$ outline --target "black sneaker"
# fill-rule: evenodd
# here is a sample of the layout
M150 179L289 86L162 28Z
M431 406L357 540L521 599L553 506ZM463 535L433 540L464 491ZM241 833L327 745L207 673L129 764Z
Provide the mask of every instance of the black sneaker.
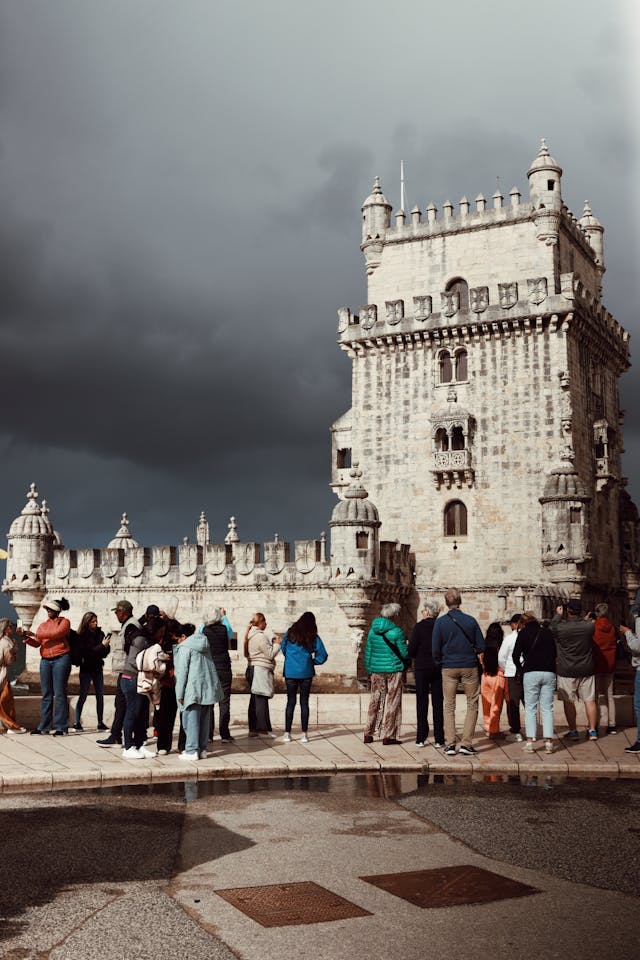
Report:
M73 726L73 730L76 732L83 732L83 726L79 723L75 723Z
M234 742L235 738L233 736L229 735L224 737L222 735L220 738L221 742L228 743Z
M54 737L59 737L68 735L66 730L55 730L53 734Z
M640 741L636 741L634 744L625 748L624 752L629 753L640 753Z
M102 722L99 722L97 726L97 730L100 732L106 731L110 728Z
M35 728L30 731L31 736L32 735L42 735L48 733L48 731L43 731L38 728Z
M96 743L101 747L122 746L122 741L117 739L110 735L108 738L102 739L97 740Z
M470 756L474 756L478 755L478 751L472 746L461 745L459 749L460 754Z
M444 754L448 756L454 756L456 753L456 748L455 744L449 744L444 750Z

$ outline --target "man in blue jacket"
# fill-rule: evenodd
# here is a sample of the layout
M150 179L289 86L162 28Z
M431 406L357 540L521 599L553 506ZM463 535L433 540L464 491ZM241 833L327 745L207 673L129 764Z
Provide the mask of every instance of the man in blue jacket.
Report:
M478 754L472 743L477 720L480 685L478 666L485 648L484 638L476 619L460 611L461 595L457 589L449 589L443 594L448 611L435 622L432 638L432 652L435 663L441 665L444 701L445 754L451 756L456 754L455 708L458 683L462 684L467 700L467 709L459 753L471 756Z

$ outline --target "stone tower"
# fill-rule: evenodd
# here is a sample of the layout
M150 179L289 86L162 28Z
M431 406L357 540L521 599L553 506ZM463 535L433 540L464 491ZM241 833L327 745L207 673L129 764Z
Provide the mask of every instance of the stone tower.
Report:
M6 579L2 589L11 592L12 603L18 616L25 627L29 628L45 594L45 576L47 568L52 565L55 534L49 519L46 503L38 504L38 493L33 482L27 496L27 501L20 515L12 522L8 534L8 554L6 570Z
M339 497L346 496L351 458L359 461L366 475L368 490L380 513L380 539L408 543L416 559L416 589L424 596L454 584L462 588L483 621L527 605L546 615L559 599L572 595L626 602L621 588L632 589L639 576L630 550L632 515L620 470L622 436L617 381L629 365L627 334L601 304L604 263L603 229L587 203L580 221L571 214L562 199L562 170L543 142L528 171L528 202L514 186L507 201L497 189L490 207L483 193L472 203L464 196L455 211L452 203L412 210L409 223L403 209L394 216L378 180L362 208L362 247L367 277L367 303L354 314L346 307L338 311L339 345L352 361L352 407L333 426L332 487Z

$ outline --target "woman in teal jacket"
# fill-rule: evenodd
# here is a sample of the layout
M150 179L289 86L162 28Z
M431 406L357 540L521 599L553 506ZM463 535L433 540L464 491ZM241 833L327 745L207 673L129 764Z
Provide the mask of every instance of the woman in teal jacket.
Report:
M371 694L367 722L364 735L364 743L373 743L374 734L382 735L384 745L401 744L399 736L401 721L401 711L403 676L406 666L403 658L408 658L408 651L404 633L394 621L398 617L401 607L397 604L389 604L381 608L381 616L374 620L368 635L365 653L365 667L370 677Z
M318 635L317 626L314 614L306 611L286 632L281 643L281 651L284 656L284 674L287 692L287 702L285 716L285 733L283 738L285 742L290 742L293 717L299 690L300 694L301 723L302 731L301 742L308 742L309 700L312 681L315 673L314 665L326 662L328 655L322 641Z
M224 695L211 654L208 639L203 632L204 624L193 634L174 646L173 651L175 679L175 693L181 714L182 723L186 737L185 749L180 755L180 759L191 760L205 759L212 706L222 700Z

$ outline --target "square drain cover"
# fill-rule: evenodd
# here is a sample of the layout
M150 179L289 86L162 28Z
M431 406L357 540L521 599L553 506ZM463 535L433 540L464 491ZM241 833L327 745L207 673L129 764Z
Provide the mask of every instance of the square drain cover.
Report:
M366 916L371 916L369 912L313 882L296 882L290 883L224 889L214 891L236 908L265 927L310 924Z
M438 908L470 904L486 903L504 899L520 897L540 892L536 889L511 879L474 866L466 865L427 870L360 877L365 881L412 903L417 906L425 908Z

